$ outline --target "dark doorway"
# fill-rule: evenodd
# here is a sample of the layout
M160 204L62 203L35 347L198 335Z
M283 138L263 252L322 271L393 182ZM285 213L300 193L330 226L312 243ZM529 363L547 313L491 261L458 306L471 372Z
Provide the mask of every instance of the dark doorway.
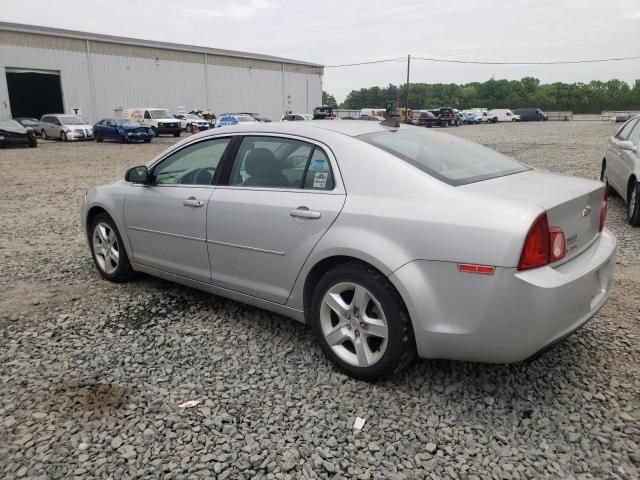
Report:
M6 68L6 74L12 117L29 117L40 118L43 114L52 113L64 113L60 76L59 72Z

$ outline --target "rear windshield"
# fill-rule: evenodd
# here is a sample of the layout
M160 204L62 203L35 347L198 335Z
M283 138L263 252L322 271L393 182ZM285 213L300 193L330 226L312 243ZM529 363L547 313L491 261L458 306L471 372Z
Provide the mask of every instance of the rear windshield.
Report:
M451 185L461 185L526 171L530 168L513 159L488 148L453 136L424 131L417 129L393 130L368 134L356 137L364 141L398 157L434 177Z

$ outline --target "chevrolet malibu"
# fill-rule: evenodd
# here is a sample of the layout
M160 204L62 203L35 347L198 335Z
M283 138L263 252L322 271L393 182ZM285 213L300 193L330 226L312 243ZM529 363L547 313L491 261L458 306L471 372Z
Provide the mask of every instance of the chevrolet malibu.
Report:
M504 363L525 360L571 334L596 314L609 296L616 246L615 237L604 227L607 203L604 183L536 170L492 150L446 134L391 122L338 122L318 121L244 124L204 132L177 143L145 165L128 169L124 180L91 189L86 195L81 215L94 263L104 279L123 282L139 271L263 308L310 324L324 353L337 368L358 379L373 380L401 371L416 357Z

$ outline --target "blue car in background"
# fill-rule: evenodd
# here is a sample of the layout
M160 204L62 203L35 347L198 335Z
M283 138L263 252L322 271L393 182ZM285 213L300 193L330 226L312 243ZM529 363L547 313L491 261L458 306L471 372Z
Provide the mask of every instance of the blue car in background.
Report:
M462 119L462 123L467 125L470 124L475 124L479 123L479 122L476 116L470 113L462 112L461 111Z
M150 143L154 135L151 129L143 126L129 119L115 118L107 118L99 121L93 126L94 137L97 142L101 142L104 140L114 140L120 143L126 143L134 141L143 141L146 143Z

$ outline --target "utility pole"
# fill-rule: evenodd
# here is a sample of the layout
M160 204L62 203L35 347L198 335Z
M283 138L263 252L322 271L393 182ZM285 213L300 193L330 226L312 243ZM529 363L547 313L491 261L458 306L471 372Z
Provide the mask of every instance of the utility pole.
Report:
M405 103L405 122L408 123L409 121L409 117L408 113L409 107L409 93L410 71L410 54L408 54L407 61L407 78L406 82Z

